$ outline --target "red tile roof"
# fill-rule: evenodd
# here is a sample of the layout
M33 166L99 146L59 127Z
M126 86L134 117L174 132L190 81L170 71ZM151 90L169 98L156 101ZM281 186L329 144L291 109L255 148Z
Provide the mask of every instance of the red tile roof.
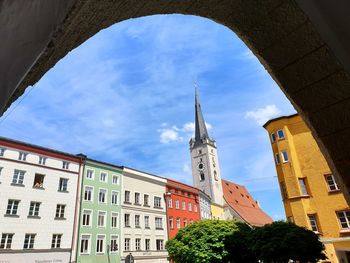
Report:
M222 184L223 188L224 198L227 204L240 215L240 217L244 220L249 224L255 226L260 226L271 223L273 222L272 218L263 211L244 186L240 185L224 180L222 180Z

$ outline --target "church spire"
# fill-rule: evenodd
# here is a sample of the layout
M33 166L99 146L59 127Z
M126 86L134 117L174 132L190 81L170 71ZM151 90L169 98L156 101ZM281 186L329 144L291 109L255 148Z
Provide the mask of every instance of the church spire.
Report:
M202 113L199 98L198 94L197 87L195 87L195 140L196 142L200 142L202 140L209 139L209 138L205 122Z

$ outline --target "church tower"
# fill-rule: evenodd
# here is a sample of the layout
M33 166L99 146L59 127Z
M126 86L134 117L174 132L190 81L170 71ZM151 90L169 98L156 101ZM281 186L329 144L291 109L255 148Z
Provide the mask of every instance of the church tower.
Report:
M217 150L215 140L209 137L204 119L202 113L198 94L196 88L195 95L195 137L189 141L192 166L193 185L201 190L211 197L213 203L222 206L223 204L223 193L220 170Z

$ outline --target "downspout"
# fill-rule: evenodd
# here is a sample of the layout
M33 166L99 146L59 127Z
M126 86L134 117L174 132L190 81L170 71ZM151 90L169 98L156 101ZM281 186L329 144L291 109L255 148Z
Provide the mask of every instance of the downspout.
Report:
M83 186L83 178L85 170L85 163L87 156L81 154L81 155L78 156L81 158L80 168L79 166L79 174L77 187L76 204L77 204L75 208L75 219L73 229L72 245L74 248L74 245L76 250L75 253L75 262L77 261L79 244L78 243L77 244L80 233L79 223L80 221L80 208L82 204L81 194ZM82 172L81 174L80 171L81 173L81 168L83 165ZM72 252L71 255L70 262L72 262L71 260L72 256ZM76 236L76 241L74 244L75 238ZM74 235L74 233L75 232L78 234Z

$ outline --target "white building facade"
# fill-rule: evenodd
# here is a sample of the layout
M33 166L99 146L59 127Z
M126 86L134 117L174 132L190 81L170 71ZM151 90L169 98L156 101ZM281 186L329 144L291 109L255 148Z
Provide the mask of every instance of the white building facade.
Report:
M81 158L76 156L0 137L0 262L12 263L61 262L70 262L72 249L74 241L73 235L75 224L76 202L76 194L78 189Z
M164 263L168 262L168 254L165 248L165 244L168 236L167 229L166 206L164 201L164 197L166 189L166 179L125 167L124 166L123 173L122 218L122 240L121 244L123 252L122 255L123 259L131 253L134 257L135 261L139 263Z
M201 220L210 219L212 219L211 208L211 201L210 197L201 191L199 191L198 196L199 194L200 212Z

